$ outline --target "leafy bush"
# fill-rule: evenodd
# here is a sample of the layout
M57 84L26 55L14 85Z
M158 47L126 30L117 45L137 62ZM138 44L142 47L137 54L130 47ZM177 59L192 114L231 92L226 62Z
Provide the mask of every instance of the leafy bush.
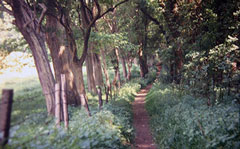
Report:
M150 67L148 74L145 75L147 76L143 77L145 78L140 81L141 87L141 88L145 88L148 84L154 83L152 82L156 79L157 73L156 69L153 67L151 69Z
M55 123L53 118L47 118L47 112L36 113L32 115L30 114L28 119L24 122L11 128L10 138L8 147L11 148L79 148L87 148L85 149L94 148L128 148L131 141L133 137L132 118L132 114L131 103L133 96L140 87L137 83L130 83L125 85L119 90L119 94L117 98L104 105L101 111L98 111L97 104L90 104L92 116L88 117L87 113L86 113L84 108L74 107L69 107L69 127L68 131L64 130L63 124L61 124L60 128L56 128ZM94 103L94 100L90 102Z
M156 83L151 90L147 96L146 107L151 117L151 125L156 141L160 148L239 148L240 144L239 117L239 109L237 104L233 102L227 102L218 104L212 107L207 106L207 99L198 99L186 94L184 95L178 90L172 86Z
M138 70L140 70L139 67L140 66L134 65L132 66L131 77L134 78L140 77L140 71Z
M220 96L218 100L222 99L224 95L232 96L237 99L239 95L238 91L240 78L240 72L233 65L237 60L240 55L239 48L235 43L238 42L238 38L236 38L229 36L224 43L217 45L206 53L205 51L199 52L200 51L191 52L186 56L192 59L192 61L185 65L185 72L184 74L186 85L189 89L191 89L194 94L198 94L208 96L215 102L217 97Z
M172 81L170 74L169 76L170 73L168 69L167 65L162 65L161 72L160 70L160 75L157 77L158 81L159 81L166 84L169 83L173 82Z

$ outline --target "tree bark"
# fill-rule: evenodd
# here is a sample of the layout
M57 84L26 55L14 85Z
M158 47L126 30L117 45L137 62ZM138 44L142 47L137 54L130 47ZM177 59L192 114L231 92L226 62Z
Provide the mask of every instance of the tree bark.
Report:
M12 3L12 9L15 20L15 24L29 45L32 52L38 75L43 92L45 96L48 114L54 115L54 86L55 82L50 66L46 50L44 36L36 31L37 21L32 18L32 16L34 16L33 12L25 2L26 1L20 0L13 0Z
M103 63L103 71L105 76L106 82L105 90L106 96L106 103L108 103L109 93L110 95L111 90L111 86L108 72L107 68L106 57L104 52L103 49L100 49L101 57L101 59Z
M115 75L117 75L117 81L119 89L121 86L121 80L120 73L119 64L120 60L119 51L116 47L115 49L115 53L117 58L116 60L117 64L117 67L115 67L115 72L116 70Z
M72 67L70 60L71 61L72 54L65 44L66 37L64 31L64 27L60 24L58 20L50 15L48 15L46 21L46 26L48 30L46 34L46 38L47 44L49 48L51 57L52 57L54 71L55 73L55 78L57 83L60 83L61 78L61 74L66 74L66 80L67 85L66 90L66 94L68 102L68 104L72 104L77 105L77 103L80 103L80 96L77 91L76 85L74 80L74 76L79 74L73 74Z
M102 49L100 50L103 64L103 71L105 76L107 87L111 88L110 87L110 81L108 72L107 68L106 57L104 52Z
M84 52L80 59L81 60L78 60L77 55L77 48L73 34L70 24L69 14L68 10L64 11L63 12L61 8L61 13L57 12L53 11L56 10L60 11L60 10L55 8L54 2L50 0L48 0L49 11L48 12L48 16L58 16L59 14L64 15L64 17L60 16L57 18L61 18L59 20L55 20L55 21L59 21L60 23L64 28L64 37L60 37L61 39L62 40L58 39L60 44L60 48L56 54L57 58L61 58L62 62L63 71L67 74L67 78L66 78L69 83L66 87L71 86L74 97L69 98L75 100L69 100L73 103L69 103L71 104L84 106L89 114L90 116L90 112L88 106L88 102L86 96L85 88L84 86L83 73L82 71L83 63L86 57L86 50L88 47L88 38L90 34L90 30L88 29L84 37ZM57 29L56 31L57 31L55 36L58 36L59 33ZM54 46L51 48L59 48ZM55 50L57 49L51 49L53 50L51 51ZM60 26L56 26L54 27L58 27Z
M118 77L119 72L117 68L115 66L114 70L115 74L114 73L114 78L112 82L113 87L114 85L114 90L116 91L118 87L119 87L117 83Z
M144 76L148 73L147 58L146 54L143 53L143 49L141 46L138 53L139 55L139 59L140 69L140 73L141 77L146 77Z
M123 70L123 74L126 80L128 75L127 71L125 58L123 56L121 57L120 58L122 65Z
M101 87L99 86L98 85L97 91L98 91L99 105L99 110L101 110L103 104L102 95Z
M103 78L102 71L101 62L98 54L96 53L92 53L92 57L93 69L94 67L93 72L94 72L93 75L94 73L95 84L98 86L103 87Z
M92 56L91 53L88 53L86 60L87 76L88 87L88 91L94 94L97 94L97 91L94 77L93 70Z
M128 81L131 80L131 71L132 65L132 61L129 57L127 60L127 64L128 70L127 79Z

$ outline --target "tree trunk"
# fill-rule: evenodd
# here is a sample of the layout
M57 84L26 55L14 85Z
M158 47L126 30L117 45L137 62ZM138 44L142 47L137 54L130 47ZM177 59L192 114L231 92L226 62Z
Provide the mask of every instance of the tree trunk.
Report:
M38 75L46 101L47 109L49 115L54 115L54 85L55 83L53 75L50 66L46 50L45 43L43 35L42 35L36 31L37 21L33 19L34 14L33 12L25 2L26 1L20 0L16 0L12 1L12 9L15 20L15 24L29 45L32 52Z
M108 72L107 68L106 57L104 52L101 48L100 51L101 55L101 59L103 63L103 70L105 77L107 86L105 87L106 99L106 103L108 103L108 98L111 91L111 86Z
M103 64L103 71L105 76L107 87L111 88L110 87L110 81L108 72L107 68L106 57L104 52L102 49L100 50Z
M118 77L118 70L115 66L114 68L114 72L115 72L114 78L112 84L114 87L115 92L116 91L118 87L117 83Z
M101 110L103 104L102 97L102 93L101 88L102 87L98 86L97 91L98 91L99 105L99 110Z
M88 91L94 94L97 94L96 84L95 83L93 71L93 66L91 53L88 53L87 57L86 58L87 75L88 89Z
M139 55L139 59L140 69L140 73L141 77L146 77L144 76L148 73L147 58L146 54L143 53L143 49L141 46L138 53Z
M123 70L123 74L125 78L126 80L128 75L127 73L126 62L124 57L121 57L120 59L122 64Z
M128 72L127 79L128 81L131 80L131 67L133 67L128 65Z
M98 87L99 86L103 87L103 78L102 71L101 62L98 54L94 53L92 53L92 60L93 66L94 70L93 68L95 83Z
M118 85L118 88L122 87L121 86L121 80L119 68L118 66L117 73L117 77L118 83L117 81Z
M115 53L117 58L116 61L117 59L117 67L115 69L116 73L115 71L115 75L117 75L117 80L119 89L121 86L121 80L120 73L119 64L120 60L119 51L116 47L115 49Z
M176 52L176 59L175 57L176 65L176 80L175 80L178 85L181 81L181 72L183 64L183 56L181 48L181 44L179 44L179 46Z
M84 107L85 107L86 111L87 111L89 116L91 116L91 115L88 105L88 101L86 95L84 84L83 75L82 68L83 66L78 63L74 62L72 63L73 67L72 65L73 69L73 73L76 74L78 74L74 77L74 81L76 84L77 91L80 96L80 101L81 99L80 103L77 103L77 105L81 105L80 104Z
M57 19L49 15L48 17L47 15L46 26L49 30L46 34L46 38L47 44L49 48L51 57L52 57L53 65L55 74L55 78L57 83L60 83L61 78L61 74L66 74L66 81L67 85L66 90L66 97L68 101L68 104L72 104L77 105L77 103L80 103L80 96L77 91L76 85L74 79L74 75L79 75L77 74L73 74L72 67L70 60L71 61L72 54L65 44L66 37L65 35L63 26L59 23Z
M62 41L55 41L57 42L62 43L59 45L60 49L55 52L56 56L61 59L58 61L62 61L62 65L55 69L61 69L61 67L63 67L63 71L66 73L67 77L68 84L72 90L74 97L69 98L71 99L76 99L74 100L69 100L75 105L81 105L85 107L89 115L90 115L90 111L88 107L88 103L85 90L82 69L84 60L85 60L86 53L84 53L82 57L80 63L76 55L77 48L73 34L73 32L69 24L70 20L69 19L69 13L66 11L64 11L64 16L61 20L61 24L62 25L64 26L64 37L60 37ZM54 11L56 11L55 6L55 2L50 0L48 0L48 13L47 15L48 17L52 16L56 16L61 13L57 12ZM88 38L90 34L90 30L87 30L86 35L84 38L84 51L86 51L87 47L88 44L86 44L89 38ZM56 36L60 35L58 31L60 30L61 32L61 25L59 29L56 32L48 35L55 35ZM47 40L51 40L48 42L54 42L54 40L50 39L49 38L51 38L51 36L49 36ZM52 46L52 51L56 50L57 47ZM59 28L58 23L56 22L55 27ZM60 20L51 20L54 21L60 21ZM48 18L47 21L51 21ZM52 22L48 22L49 25ZM61 40L58 38L54 38L59 40ZM54 25L54 22L51 24Z
M129 81L131 79L131 75L132 61L129 59L127 59L127 65L128 69L127 80Z

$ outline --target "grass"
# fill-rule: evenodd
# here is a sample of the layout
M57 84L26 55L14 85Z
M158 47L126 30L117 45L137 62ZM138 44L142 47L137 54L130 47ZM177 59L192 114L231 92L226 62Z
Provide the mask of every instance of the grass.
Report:
M31 76L29 76L25 71L25 74L22 72L11 72L15 74L8 75L10 74L8 73L2 74L0 77L2 78L0 86L0 89L6 88L9 89L13 89L14 91L14 98L12 115L11 119L12 125L19 123L25 119L27 117L29 117L29 114L40 113L45 113L46 110L44 96L43 98L42 91L38 78L37 79L36 73L32 73L36 75ZM6 77L11 75L11 78ZM19 73L20 76L18 78L18 73Z
M45 101L37 75L33 68L27 72L14 72L4 73L0 75L1 80L0 89L6 88L10 88L14 89L14 100L11 121L11 126L9 144L8 148L80 148L128 148L133 138L133 130L131 122L132 118L131 103L134 99L134 95L140 87L136 81L130 82L124 85L117 93L115 98L107 104L104 104L103 109L99 112L98 105L98 98L88 93L89 105L92 115L92 117L88 117L84 108L74 107L69 107L70 123L69 130L65 131L62 124L60 129L55 128L55 122L53 117L48 117L46 110ZM137 76L139 72L135 69L138 67L133 66L133 75ZM112 80L114 72L110 69L110 75ZM85 82L86 84L86 72L84 72ZM105 95L103 95L103 99L105 99Z
M8 148L80 148L129 148L133 138L132 115L131 102L135 93L139 90L140 86L139 83L131 82L124 85L119 91L118 95L115 99L110 101L109 104L104 104L103 108L100 112L98 109L97 100L96 96L90 96L89 101L91 101L89 105L92 113L92 117L88 117L86 112L84 108L74 107L69 107L69 113L70 119L69 130L65 131L62 123L61 129L56 128L54 120L46 115L46 110L40 105L44 105L44 103L38 103L38 98L33 101L39 108L26 109L26 111L31 112L28 116L25 116L26 120L22 121L22 123L12 126L11 131L11 135ZM33 106L28 102L24 102L24 104L18 107L24 107ZM21 114L24 109L20 109L20 113L17 112L19 111L15 109L13 110L16 114ZM40 98L39 101L43 101Z

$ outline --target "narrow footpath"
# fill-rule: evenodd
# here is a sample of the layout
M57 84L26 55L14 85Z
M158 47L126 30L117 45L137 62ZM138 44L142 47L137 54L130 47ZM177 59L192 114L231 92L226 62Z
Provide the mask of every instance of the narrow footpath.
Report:
M133 107L134 118L133 119L133 124L136 131L134 149L156 149L156 147L154 143L153 138L151 134L149 123L149 117L147 112L145 109L145 98L149 90L151 89L152 85L148 85L145 89L141 89L140 91L135 98L135 100L132 105Z
M138 93L135 98L135 100L132 105L133 109L134 116L133 120L133 124L136 131L135 139L135 143L133 149L155 149L157 148L155 144L150 130L149 121L149 117L147 112L145 108L145 99L147 94L151 88L152 87L152 83L145 88L146 89L141 89ZM157 76L159 76L161 69L161 65L158 65L157 67L158 69Z

